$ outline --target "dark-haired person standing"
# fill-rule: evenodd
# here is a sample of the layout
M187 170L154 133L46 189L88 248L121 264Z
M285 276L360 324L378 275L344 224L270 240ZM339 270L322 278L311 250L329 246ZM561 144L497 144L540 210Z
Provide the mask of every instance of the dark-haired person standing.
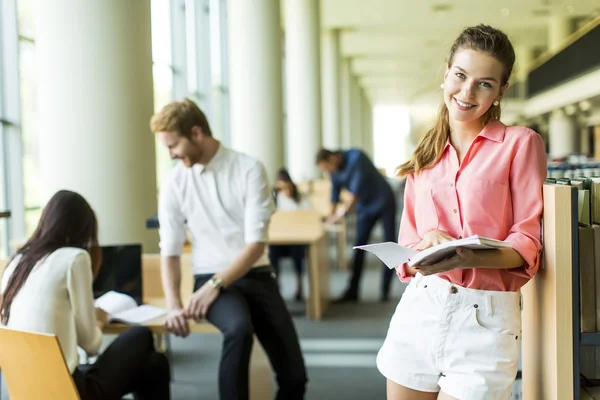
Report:
M79 360L77 348L81 347L90 355L96 354L102 343L102 328L107 322L107 313L95 306L91 282L100 262L95 214L85 199L77 193L63 190L56 193L44 208L37 229L8 265L2 277L0 288L1 299L0 314L0 325L12 329L37 333L53 334L57 336L67 365L82 400L117 400L129 393L134 393L139 400L170 400L170 372L169 363L165 355L155 352L152 334L147 327L133 327L123 333L102 353L92 366L78 367Z
M357 230L355 242L356 246L366 244L377 221L381 220L383 225L385 241L396 242L396 202L391 186L377 169L367 155L359 149L332 151L321 148L316 157L317 166L330 177L332 185L331 201L332 207L328 222L335 223L352 211L357 211ZM359 287L364 265L365 251L355 249L352 272L348 288L338 302L358 301L359 295ZM383 265L380 300L387 301L394 272ZM338 204L340 200L340 192L343 188L349 192L349 198L344 202L342 211L338 211Z

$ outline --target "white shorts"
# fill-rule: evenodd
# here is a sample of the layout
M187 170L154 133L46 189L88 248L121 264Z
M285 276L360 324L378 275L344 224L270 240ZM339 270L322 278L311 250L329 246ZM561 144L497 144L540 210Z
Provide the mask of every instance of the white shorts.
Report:
M521 338L521 297L519 292L505 292L469 289L454 285L436 276L423 276L418 274L407 287L391 320L386 339L377 356L377 368L387 379L411 389L427 392L443 392L461 400L506 400L510 398L511 389L517 375Z

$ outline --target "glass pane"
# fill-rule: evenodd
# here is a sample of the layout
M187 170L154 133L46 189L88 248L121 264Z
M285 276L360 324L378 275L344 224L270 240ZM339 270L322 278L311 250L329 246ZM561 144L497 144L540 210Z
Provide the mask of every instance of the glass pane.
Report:
M169 67L154 65L153 67L154 81L154 99L155 111L158 112L159 110L173 99L172 94L173 73ZM157 185L159 188L161 183L172 168L173 163L166 148L156 139L155 147L156 151L156 163Z
M172 64L171 50L170 9L170 0L152 0L151 5L152 46L153 58L154 63L167 66Z
M3 214L7 209L5 187L6 189L6 183L5 181L6 175L3 167L0 171L0 259L5 259L8 255L8 243L10 239L8 236L8 219ZM4 127L0 123L0 162L4 163L4 156L6 155L4 147L5 140L4 135ZM0 97L2 94L2 88L0 85Z
M40 166L38 114L37 93L37 69L35 47L32 43L25 41L19 41L19 59L22 129L23 151L23 177L25 204L26 210L39 208L41 202L40 183ZM31 235L37 223L39 211L26 212L26 234Z
M35 39L35 6L37 1L46 1L44 0L17 0L18 25L19 35L31 39Z
M210 12L209 16L210 22L210 49L211 71L212 76L211 79L213 85L221 85L222 81L221 77L222 67L222 60L221 58L222 50L221 46L222 18L220 7L220 0L210 0Z
M173 84L173 74L171 68L167 66L157 65L153 65L154 96L154 103L155 111L159 111L164 106L172 100Z

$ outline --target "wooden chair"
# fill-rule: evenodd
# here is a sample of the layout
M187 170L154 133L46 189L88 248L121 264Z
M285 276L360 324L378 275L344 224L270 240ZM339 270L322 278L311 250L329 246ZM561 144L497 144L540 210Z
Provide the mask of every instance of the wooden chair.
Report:
M79 400L80 398L63 356L57 337L53 335L32 333L0 328L0 366L8 387L9 396L11 400L50 399L73 400Z

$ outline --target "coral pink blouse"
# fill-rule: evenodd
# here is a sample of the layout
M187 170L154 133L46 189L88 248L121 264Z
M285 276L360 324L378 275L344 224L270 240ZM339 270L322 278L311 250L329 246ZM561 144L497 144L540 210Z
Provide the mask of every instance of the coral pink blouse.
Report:
M545 147L542 139L536 132L521 126L509 127L496 120L491 120L474 140L460 165L456 151L448 142L438 163L432 168L407 176L403 211L398 243L411 248L420 242L424 234L433 230L442 230L457 238L477 235L509 242L525 261L523 266L512 269L496 269L484 268L460 269L437 274L441 278L461 286L476 289L504 291L517 291L534 275L539 266L542 249L541 238L541 216L543 208L542 186L547 174ZM412 277L407 274L406 265L396 267L400 280L409 281Z

